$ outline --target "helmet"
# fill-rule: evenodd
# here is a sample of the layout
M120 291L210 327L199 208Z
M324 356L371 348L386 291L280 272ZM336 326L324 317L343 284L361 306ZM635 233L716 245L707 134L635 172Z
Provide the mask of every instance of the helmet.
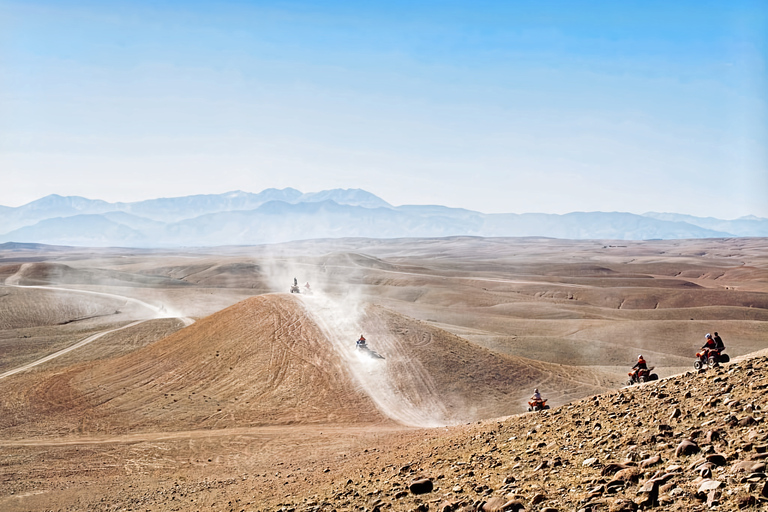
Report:
M707 333L705 337L708 339L712 338L711 334L709 333Z
M534 391L534 393L538 393L538 388L535 388Z
M640 355L638 355L638 360L643 359L643 357L640 353Z

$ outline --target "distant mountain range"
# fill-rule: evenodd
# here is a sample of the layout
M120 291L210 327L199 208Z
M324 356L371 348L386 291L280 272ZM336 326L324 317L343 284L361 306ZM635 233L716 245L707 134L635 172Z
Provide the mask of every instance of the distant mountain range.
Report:
M768 219L751 216L733 220L725 220L668 213L649 213L638 215L628 213L580 212L561 215L533 213L519 214L485 214L469 210L430 205L393 206L375 195L361 189L337 189L305 194L293 188L280 189L267 189L257 194L239 191L226 193L155 199L130 203L111 203L74 196L50 195L19 207L0 207L0 242L13 242L84 246L163 247L265 244L317 238L360 237L378 238L459 236L510 237L532 236L574 239L603 239L626 240L740 237L768 237Z

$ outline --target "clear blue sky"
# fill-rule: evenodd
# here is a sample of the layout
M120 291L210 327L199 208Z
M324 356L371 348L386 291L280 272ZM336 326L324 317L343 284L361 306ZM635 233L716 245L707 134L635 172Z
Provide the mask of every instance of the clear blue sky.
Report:
M136 1L132 2L0 1L0 204L15 207L53 192L115 201L291 186L307 192L331 188L363 188L394 204L442 204L487 212L664 211L731 218L751 214L768 217L768 1L436 1L412 2Z

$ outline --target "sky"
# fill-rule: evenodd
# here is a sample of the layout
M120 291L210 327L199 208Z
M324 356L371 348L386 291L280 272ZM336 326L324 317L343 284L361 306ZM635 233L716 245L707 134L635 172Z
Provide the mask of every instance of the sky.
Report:
M292 187L307 193L334 188L362 188L394 204L439 204L491 213L566 213L576 211L672 212L729 219L747 215L768 216L768 1L482 1L176 1L0 1L0 205L18 206L52 193L126 202L161 197Z

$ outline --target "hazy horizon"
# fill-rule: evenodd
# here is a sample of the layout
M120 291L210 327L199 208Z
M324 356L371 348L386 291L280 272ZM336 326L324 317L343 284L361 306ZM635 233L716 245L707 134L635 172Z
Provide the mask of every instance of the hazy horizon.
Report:
M395 205L436 204L488 213L667 212L731 220L750 214L768 219L768 66L768 4L756 1L712 2L485 2L359 3L345 2L176 2L0 1L0 131L1 205L17 207L52 193L121 202L245 190L292 187L305 191L362 188Z

